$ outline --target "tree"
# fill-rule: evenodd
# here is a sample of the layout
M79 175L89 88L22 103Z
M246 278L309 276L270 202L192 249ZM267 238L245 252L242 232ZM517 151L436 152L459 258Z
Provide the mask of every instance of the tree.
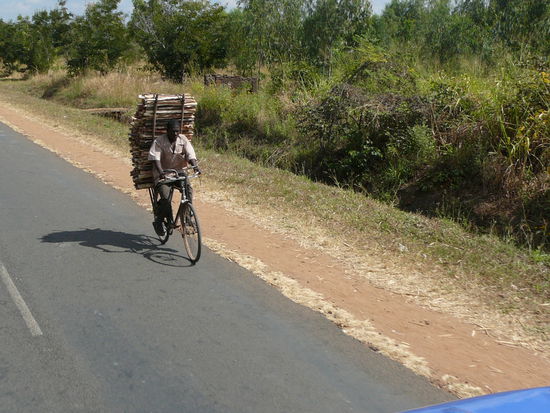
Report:
M68 44L70 43L70 35L71 23L73 16L68 10L66 6L66 0L59 0L56 8L49 11L37 11L32 17L32 21L34 28L40 31L51 40L52 44L56 51L56 54L60 55L64 53Z
M310 59L315 63L328 68L332 62L332 55L335 48L339 46L348 47L356 45L354 40L366 31L369 24L369 19L371 12L370 2L366 0L309 0L307 7L307 15L303 23L303 43Z
M543 52L547 54L550 49L550 3L547 1L535 0L489 0L488 5L488 15L492 17L492 29L496 37L500 39L505 45L517 51L520 51L527 46Z
M32 23L29 19L19 17L16 28L16 35L20 43L21 51L19 58L19 63L26 66L24 70L31 73L42 72L46 72L51 66L56 56L52 40L47 26Z
M386 39L396 41L402 44L407 43L416 42L420 40L420 31L422 26L422 22L425 14L425 0L392 0L385 8L381 16L383 35Z
M31 19L19 16L16 22L0 23L0 56L4 66L5 74L11 74L15 69L31 73L47 71L59 55L63 54L68 41L67 33L70 27L72 15L67 11L64 0L60 0L56 8L49 11L44 10L36 12Z
M480 38L474 39L472 35L477 28L471 24L472 22L463 15L454 11L451 0L428 0L422 22L421 32L417 34L422 36L423 50L424 54L438 59L442 62L447 62L460 55L468 54L477 49L472 40L481 44Z
M134 0L134 9L130 23L131 29L137 41L144 49L150 62L167 77L173 80L180 81L186 74L198 69L202 71L215 67L221 67L225 65L227 60L227 47L229 36L227 32L227 14L223 8L205 1L153 0Z
M65 0L60 0L57 7L49 11L42 10L35 13L32 17L31 23L26 19L20 19L21 38L27 43L24 46L26 53L22 63L26 64L30 72L46 72L52 65L57 57L61 55L65 52L69 42L69 33L72 15L67 9Z
M2 76L8 76L19 67L19 63L18 65L19 57L22 52L22 45L18 42L18 38L16 35L17 29L15 24L11 22L5 22L0 19L0 57L2 64Z
M97 70L104 74L114 67L129 48L129 39L122 12L117 11L119 0L101 0L87 6L84 16L80 16L75 19L70 31L71 41L69 48L67 65L71 74L78 74L88 69Z
M258 55L254 41L249 35L247 28L247 17L241 8L236 8L228 12L227 19L227 31L229 36L227 50L227 56L229 60L236 68L241 75L246 76L252 76L254 69L258 62Z
M243 38L255 57L258 69L265 64L269 65L296 60L302 55L300 42L303 17L305 9L305 0L281 0L277 1L265 0L240 0L239 3L243 11L241 31Z

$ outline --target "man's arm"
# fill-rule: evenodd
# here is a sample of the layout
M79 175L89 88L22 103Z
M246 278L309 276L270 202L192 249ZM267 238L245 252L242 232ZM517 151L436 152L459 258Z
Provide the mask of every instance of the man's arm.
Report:
M160 158L161 160L161 153L160 149L157 145L157 141L155 140L151 146L148 156L148 160L153 161L154 168L155 168L159 175L160 179L164 179L164 172L161 163Z
M198 163L197 159L190 159L189 162L192 166L195 172L199 174L199 175L203 173L202 172L198 165Z
M198 166L197 158L193 146L190 141L185 135L181 134L180 137L182 138L183 142L184 150L186 154L186 157L196 173L200 174L202 173L199 167Z
M154 160L154 166L159 174L160 179L164 179L164 172L162 168L160 160Z

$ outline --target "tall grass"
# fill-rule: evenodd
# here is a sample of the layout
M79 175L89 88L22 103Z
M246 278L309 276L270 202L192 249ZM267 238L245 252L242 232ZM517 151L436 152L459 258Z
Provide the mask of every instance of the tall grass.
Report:
M51 98L69 105L82 108L103 107L131 107L135 105L138 95L144 93L182 93L184 86L164 80L156 73L137 67L129 67L103 75L86 75L70 78L64 70L53 71L48 74L37 75L29 79L26 83L29 91L47 98Z
M295 124L296 120L278 97L263 91L259 93L251 94L245 91L236 91L223 87L219 88L203 87L196 82L190 85L193 92L199 99L199 110L197 116L197 122L198 130L204 145L217 150L228 151L268 165L290 169L293 165L293 160L289 154L297 133Z

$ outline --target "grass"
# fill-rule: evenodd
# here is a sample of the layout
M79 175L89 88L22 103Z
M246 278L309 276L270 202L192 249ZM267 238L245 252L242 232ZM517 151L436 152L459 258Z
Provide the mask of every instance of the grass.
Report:
M4 96L9 96L9 102L18 106L32 113L38 113L47 116L51 119L54 124L76 130L81 131L86 134L100 137L122 151L128 151L128 127L116 121L82 112L80 109L38 98L36 95L30 95L28 91L33 89L36 85L31 85L21 81L14 82L4 81L0 83L0 89L4 92Z
M473 234L449 219L432 218L404 212L384 203L346 189L325 185L280 169L268 168L228 153L217 153L201 146L201 135L196 138L208 179L243 205L290 217L292 222L303 222L304 228L313 227L321 228L336 244L342 240L357 250L372 254L377 253L399 257L399 261L427 272L436 267L441 271L437 276L443 284L447 282L505 312L517 310L531 314L539 320L538 331L543 335L547 334L547 306L540 305L550 300L550 264L547 254L518 247L494 236ZM128 150L127 137L128 127L115 121L88 114L65 104L76 100L79 107L100 106L132 106L136 103L135 95L144 91L179 93L182 87L144 76L133 80L129 74L111 74L101 79L81 79L64 91L60 101L49 101L39 98L41 92L61 80L55 77L36 77L28 81L2 81L0 85L4 99L28 111L50 119L56 124L98 137L123 152ZM94 97L87 101L86 94L95 88ZM191 90L201 93L201 86L195 83ZM113 90L112 97L106 90ZM264 116L269 120L269 112Z
M37 75L24 82L17 83L17 88L33 95L51 97L58 101L70 106L83 108L100 107L129 107L134 106L137 96L141 93L146 93L153 90L157 93L173 92L177 85L163 81L159 76L136 68L116 72L112 72L104 76L87 76L74 78L69 80L65 72L61 70L52 72L48 74Z
M527 251L489 235L478 235L467 232L458 224L446 219L427 218L421 215L408 213L349 190L324 185L282 170L265 168L235 157L214 157L210 154L208 158L210 168L214 161L216 166L209 173L225 187L231 188L240 193L252 204L266 204L280 211L284 210L298 216L305 221L311 221L312 217L331 232L345 238L354 245L368 245L374 243L397 252L400 244L405 246L413 258L423 254L440 263L447 269L447 277L461 273L467 286L468 280L475 280L494 287L501 293L509 290L512 283L520 289L534 293L541 299L548 299L549 276L548 269L541 258L535 258Z

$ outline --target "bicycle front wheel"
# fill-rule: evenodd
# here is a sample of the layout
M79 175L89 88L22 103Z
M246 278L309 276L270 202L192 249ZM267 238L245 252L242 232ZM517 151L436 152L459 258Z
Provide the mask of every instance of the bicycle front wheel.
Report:
M160 223L159 221L159 227L154 228L161 245L164 245L168 240L171 234L171 228L167 219L163 219Z
M181 233L185 248L190 260L194 265L199 260L201 253L201 232L199 222L193 206L189 203L185 203L179 211L178 210L180 224L179 229Z

